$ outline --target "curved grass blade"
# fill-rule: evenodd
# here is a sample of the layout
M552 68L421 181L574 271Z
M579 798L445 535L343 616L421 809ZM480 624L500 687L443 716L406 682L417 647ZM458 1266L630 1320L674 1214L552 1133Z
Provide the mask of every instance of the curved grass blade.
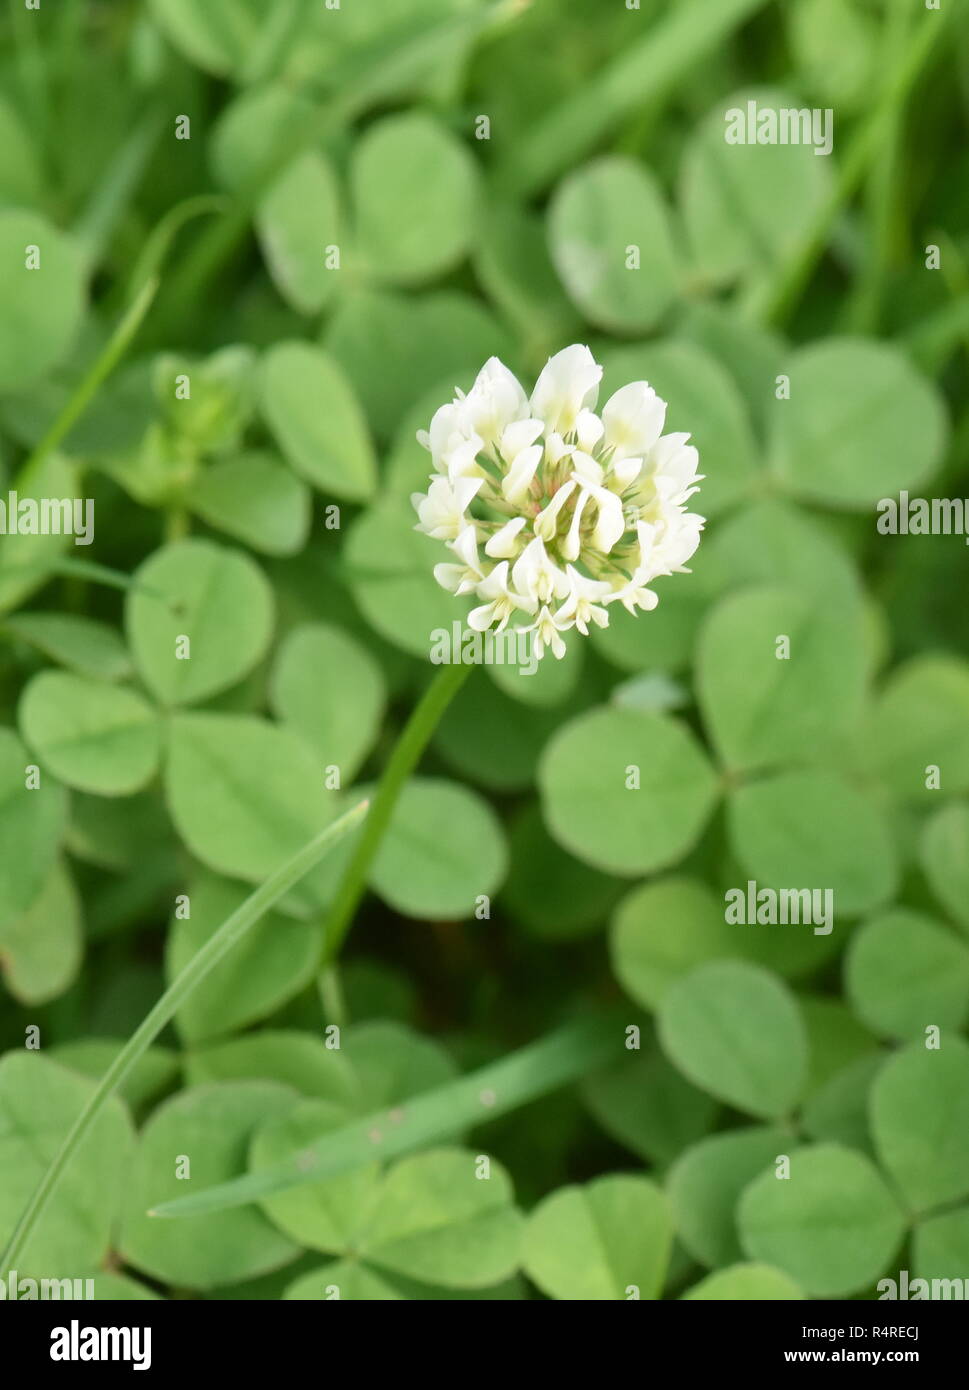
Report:
M161 1205L148 1214L160 1217L183 1217L237 1207L284 1190L352 1170L378 1158L387 1159L411 1152L455 1131L508 1112L618 1058L623 1052L625 1020L616 1013L590 1015L560 1028L503 1059L424 1094L392 1110L384 1110L329 1134L274 1166Z
M217 963L250 931L255 924L330 850L362 820L369 806L365 800L325 829L265 881L231 914L167 989L113 1061L66 1136L61 1147L40 1182L14 1230L0 1258L0 1272L13 1268L23 1246L54 1192L77 1147L105 1101L114 1092L182 1004Z
M725 43L732 32L767 5L767 0L720 0L716 6L705 0L675 6L644 35L630 44L627 50L583 84L524 135L509 153L507 164L498 176L518 195L535 195L552 182L565 168L579 163L582 157L630 115L641 109L645 95L653 105L657 104L691 66Z

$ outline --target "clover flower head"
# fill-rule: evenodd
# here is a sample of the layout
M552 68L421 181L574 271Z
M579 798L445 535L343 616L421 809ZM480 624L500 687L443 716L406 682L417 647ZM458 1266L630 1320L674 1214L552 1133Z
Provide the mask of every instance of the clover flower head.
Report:
M540 659L548 649L559 659L566 653L565 633L608 626L610 604L619 603L633 614L655 608L658 599L648 585L658 577L684 571L699 542L705 519L686 509L688 500L699 490L698 454L685 433L663 434L667 405L645 381L633 382L616 391L596 414L601 369L586 346L575 344L549 358L529 398L516 377L495 357L484 365L469 392L440 407L418 439L430 451L433 469L427 493L411 496L419 518L416 529L444 542L454 558L435 567L436 581L457 595L474 593L481 602L469 613L469 626L481 632L511 629L532 634L533 653Z

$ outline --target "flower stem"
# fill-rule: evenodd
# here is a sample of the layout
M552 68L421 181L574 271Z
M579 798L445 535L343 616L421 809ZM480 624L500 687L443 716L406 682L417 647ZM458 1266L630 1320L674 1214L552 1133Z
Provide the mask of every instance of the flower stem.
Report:
M396 743L379 785L371 810L352 856L343 875L325 927L323 959L324 970L337 958L367 884L367 876L405 781L413 770L445 711L473 668L469 664L444 665L430 684L411 715Z
M161 997L112 1062L75 1121L20 1218L0 1258L0 1272L11 1269L52 1196L67 1165L104 1104L199 983L285 893L289 891L344 835L353 830L367 811L368 803L363 801L325 829L265 881L232 913L187 965Z

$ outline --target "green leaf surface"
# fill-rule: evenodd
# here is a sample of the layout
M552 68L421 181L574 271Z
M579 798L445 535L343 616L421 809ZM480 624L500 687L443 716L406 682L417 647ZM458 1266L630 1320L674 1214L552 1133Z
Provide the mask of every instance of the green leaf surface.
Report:
M791 1152L789 1178L779 1178L769 1169L746 1188L737 1211L741 1240L748 1257L778 1267L813 1297L840 1298L868 1287L887 1268L904 1232L903 1214L877 1170L863 1155L837 1145L819 1145Z
M548 234L551 256L563 284L582 314L598 327L624 334L652 328L672 302L677 288L677 265L670 218L656 177L634 160L612 155L573 171L559 186L548 209Z
M864 728L861 754L866 770L878 777L895 797L905 801L927 804L941 795L948 796L969 790L969 664L953 657L931 654L912 659L896 667L880 692Z
M681 723L664 716L619 709L597 709L565 724L547 745L540 764L539 779L544 814L551 833L568 851L597 868L628 876L657 870L682 858L695 843L712 808L716 786L713 770L691 733Z
M592 1074L583 1081L581 1091L586 1106L603 1129L619 1143L649 1162L665 1168L686 1148L707 1134L715 1122L720 1108L711 1097L693 1085L658 1051L640 1052L631 1048L626 1056L613 1065Z
M732 93L718 102L703 122L695 128L684 152L680 176L680 192L687 238L700 273L713 282L731 281L739 277L764 275L783 263L798 246L804 225L817 213L832 185L827 159L817 156L810 143L758 143L759 120L748 121L748 102L754 102L758 113L798 108L799 103L786 93L771 89L751 89Z
M16 999L27 1005L46 1003L62 994L74 980L80 968L84 949L81 903L69 870L63 862L55 862L37 896L24 912L5 918L0 929L0 970L7 988Z
M186 500L192 511L210 525L259 552L270 555L289 555L301 550L307 538L311 522L311 500L308 488L269 452L250 451L211 464L198 475L188 492Z
M677 1067L695 1084L747 1113L769 1118L786 1115L803 1093L807 1064L807 1034L795 998L772 974L747 962L711 961L682 976L665 994L659 1013L659 1036L664 1050Z
M190 1044L227 1034L270 1014L314 978L321 946L318 925L270 913L248 934L244 942L215 967L180 1008L175 1020L181 1035ZM209 876L200 877L188 890L190 916L173 916L166 944L166 976L171 983L217 930L223 921L242 904L248 894L247 887Z
M126 796L138 791L153 777L159 763L160 726L154 710L133 690L65 672L45 671L35 676L22 694L18 720L26 742L37 754L43 766L72 788L104 796Z
M302 735L318 754L323 765L339 768L341 786L349 784L376 738L386 699L385 682L379 666L361 644L341 629L321 624L300 626L288 633L277 653L271 679L270 694L272 705L281 722Z
M790 399L773 402L770 454L778 478L796 495L827 505L859 510L923 483L939 466L946 436L946 415L937 393L896 348L885 344L842 338L815 342L794 353L785 367L790 379Z
M775 1301L804 1299L804 1295L796 1283L780 1271L766 1265L746 1263L715 1271L688 1290L682 1297L689 1300L750 1301Z
M258 1124L291 1108L296 1097L288 1088L265 1082L251 1081L199 1087L184 1091L156 1110L141 1133L125 1191L120 1247L125 1259L141 1272L177 1285L199 1290L266 1272L294 1260L299 1249L252 1207L196 1220L190 1240L178 1226L149 1216L148 1211L164 1199L235 1175L243 1169L249 1138Z
M440 559L440 544L415 531L416 515L408 502L384 499L358 518L348 533L344 555L347 582L355 600L371 627L390 644L426 661L429 657L436 632L451 634L454 623L460 631L469 606L466 599L457 600L435 582L432 569Z
M565 1300L624 1300L632 1296L647 1300L659 1297L669 1256L673 1228L664 1194L648 1179L614 1174L582 1186L563 1187L541 1202L529 1218L524 1241L523 1265L530 1278L550 1297Z
M8 615L2 623L5 631L35 648L53 661L79 674L105 680L121 680L132 674L131 659L120 636L113 627L98 620L70 613L27 612Z
M732 848L743 867L761 887L829 889L833 894L836 927L841 914L853 915L884 903L894 891L897 876L896 853L886 820L876 804L842 777L830 772L790 771L739 787L728 800L728 822Z
M0 209L0 263L4 268L4 310L0 341L0 392L20 389L42 376L66 356L79 329L84 308L85 288L82 259L75 242L38 213L12 207Z
M332 795L325 790L321 768L315 768L302 740L288 730L254 717L204 713L179 715L172 721L165 775L166 798L177 830L198 858L214 871L251 882L267 876L334 817L335 805Z
M274 344L263 360L261 371L260 404L266 423L283 455L298 474L324 494L352 502L364 501L374 492L376 476L373 448L365 415L343 370L333 357L310 343L292 341Z
M969 930L969 804L961 802L948 805L931 816L924 826L919 840L919 855L921 866L938 901L964 930Z
M45 1214L40 1219L21 1254L18 1269L29 1277L79 1277L84 1269L99 1266L111 1243L124 1174L128 1163L132 1141L130 1119L121 1103L112 1099L97 1117ZM43 1056L22 1049L6 1053L0 1061L0 1227L4 1242L93 1087L92 1083Z
M333 247L340 253L343 230L339 191L335 176L328 162L315 150L306 150L294 158L272 183L260 202L256 219L257 230L270 275L285 300L296 310L307 315L317 314L332 299L338 289L340 270L328 262Z
M859 1016L879 1035L903 1039L923 1036L925 1027L932 1025L948 1030L960 1031L969 1016L969 950L965 943L930 917L898 907L870 919L852 938L846 960L846 989Z
M355 146L349 175L359 253L371 274L381 280L410 284L438 276L461 260L471 240L477 201L476 167L469 153L439 122L424 112L391 115L371 125Z
M514 1203L512 1184L507 1172L494 1160L464 1149L434 1149L399 1161L388 1173L375 1196L359 1246L365 1258L383 1270L446 1287L484 1288L510 1276L518 1266L523 1223Z
M920 1212L969 1195L969 1045L960 1037L945 1032L937 1050L916 1042L896 1053L878 1073L870 1097L871 1130L879 1158L910 1205Z
M698 650L697 687L702 709L722 757L730 768L749 770L815 758L836 745L859 721L865 691L867 658L861 605L835 612L820 607L812 598L793 589L749 588L722 600L712 611L701 632ZM809 683L812 696L804 698Z
M10 729L0 729L0 841L5 849L0 861L0 923L4 924L30 907L41 891L51 871L66 821L67 801L63 787L52 776L41 773L38 786L28 788L28 768L36 766L18 737Z
M480 898L489 897L500 887L507 869L507 850L503 828L487 803L462 785L437 779L414 779L406 783L370 872L370 884L389 905L408 916L433 920L461 919L475 915Z
M671 1170L668 1181L668 1189L677 1236L697 1260L714 1269L742 1259L742 1250L736 1226L735 1211L740 1196L749 1183L767 1168L773 1169L774 1160L788 1149L789 1137L782 1129L759 1126L733 1130L705 1138L685 1151Z
M272 634L275 600L261 571L247 556L199 539L177 541L155 552L135 573L139 587L128 592L125 614L127 634L137 668L153 694L166 706L194 703L231 686L248 673L264 654Z

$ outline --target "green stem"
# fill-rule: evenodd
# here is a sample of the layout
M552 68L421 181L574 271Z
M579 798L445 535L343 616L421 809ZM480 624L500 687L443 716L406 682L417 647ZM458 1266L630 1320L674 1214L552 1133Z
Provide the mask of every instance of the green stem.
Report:
M251 929L332 847L357 825L367 811L368 803L363 801L310 841L261 885L231 914L167 989L113 1061L72 1126L20 1218L0 1258L0 1271L12 1269L35 1225L48 1204L67 1165L101 1109L189 995L209 972Z
M443 666L433 680L416 706L396 743L379 785L370 814L340 884L326 924L324 942L324 967L336 960L352 921L355 911L366 889L368 873L405 781L412 772L446 709L472 669L471 665L456 664Z
M46 458L63 439L86 409L104 381L110 374L123 356L138 330L156 294L159 282L156 276L145 283L118 324L110 339L67 403L29 457L18 479L18 487L22 489Z
M150 237L133 273L128 303L107 343L72 395L25 462L17 478L17 489L23 490L48 456L61 442L84 413L104 382L116 368L136 336L156 296L160 282L161 264L177 231L190 219L220 205L220 200L205 196L187 200L162 218Z
M318 990L325 1023L331 1025L335 1025L343 1031L350 1023L338 965L332 965L321 972L318 982Z
M189 534L190 528L188 512L184 508L177 506L172 506L166 513L164 529L164 539L167 544L183 539Z

